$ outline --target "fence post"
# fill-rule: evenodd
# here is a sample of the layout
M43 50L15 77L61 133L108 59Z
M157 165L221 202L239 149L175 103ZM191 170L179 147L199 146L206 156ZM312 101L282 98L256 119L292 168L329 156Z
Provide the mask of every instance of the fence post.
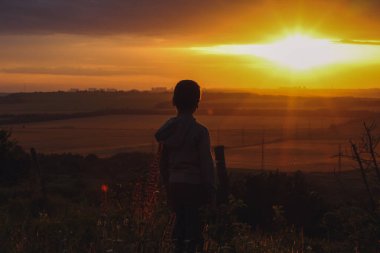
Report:
M38 157L36 150L33 148L31 148L30 151L32 160L33 178L33 189L34 193L43 198L44 200L46 196L46 191L44 179L42 173L42 171L39 164Z
M229 180L227 172L225 160L224 148L223 144L218 146L214 147L215 158L216 162L216 166L218 179L217 200L218 203L226 203L228 199L229 191Z
M261 150L261 170L264 171L265 169L265 160L264 160L265 158L264 153L265 155L264 151L265 153L265 132L264 130L262 135Z

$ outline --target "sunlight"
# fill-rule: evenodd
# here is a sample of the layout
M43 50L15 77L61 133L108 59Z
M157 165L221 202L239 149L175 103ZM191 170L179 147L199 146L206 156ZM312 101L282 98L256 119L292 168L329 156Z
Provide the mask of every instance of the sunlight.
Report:
M343 58L346 55L334 51L334 46L331 41L323 39L315 39L300 35L295 35L269 45L263 45L260 50L255 50L255 54L291 68L296 69L306 69L321 65L328 64Z
M209 47L193 47L192 50L200 51L204 53L215 54L222 54L254 56L269 60L274 63L295 70L305 70L321 66L337 63L347 63L362 60L370 57L370 52L368 52L368 46L364 45L357 45L341 43L337 41L326 39L313 38L302 34L296 34L287 37L281 40L266 44L227 45L221 45Z

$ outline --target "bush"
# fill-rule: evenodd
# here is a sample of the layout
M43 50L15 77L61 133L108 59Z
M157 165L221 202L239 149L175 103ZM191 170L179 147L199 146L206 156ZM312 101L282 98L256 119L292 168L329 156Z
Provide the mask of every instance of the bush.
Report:
M276 207L281 207L284 217L288 225L294 225L299 228L303 228L305 233L314 235L321 232L319 224L326 210L326 206L323 201L319 196L317 192L313 191L307 183L302 172L296 172L292 174L282 173L278 172L264 172L256 174L247 175L237 180L232 188L233 194L247 205L238 211L240 221L248 223L253 227L257 227L269 231L275 231L277 225L272 222L275 216Z
M21 147L16 144L16 142L11 140L11 132L6 130L0 130L0 183L2 184L11 185L16 183L22 178L27 176L29 172L30 166L30 161L29 156L25 153Z

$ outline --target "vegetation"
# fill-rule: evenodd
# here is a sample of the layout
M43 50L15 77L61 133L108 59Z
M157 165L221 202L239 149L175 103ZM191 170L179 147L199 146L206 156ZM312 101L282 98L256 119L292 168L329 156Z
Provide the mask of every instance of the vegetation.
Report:
M173 218L166 206L165 194L159 185L157 168L151 155L142 153L125 153L106 158L99 158L94 155L83 156L72 154L43 154L25 151L14 142L9 131L1 130L0 135L1 178L0 191L0 252L158 252L170 252L170 234ZM318 193L317 188L308 180L309 176L300 172L293 173L233 170L230 174L230 194L227 202L221 203L216 208L211 206L203 209L205 246L206 252L378 252L380 233L378 182L373 180L374 162L369 163L365 171L375 205L372 209L365 190L359 202L353 197L342 204L326 200L326 196ZM364 156L365 149L361 149L361 160Z

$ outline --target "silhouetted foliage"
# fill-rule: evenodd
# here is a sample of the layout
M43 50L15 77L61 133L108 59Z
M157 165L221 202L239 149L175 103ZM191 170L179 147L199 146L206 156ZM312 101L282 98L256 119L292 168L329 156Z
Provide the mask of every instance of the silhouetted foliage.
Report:
M152 156L144 153L124 153L106 158L100 158L95 155L59 154L37 154L38 171L30 161L30 156L13 141L9 132L3 130L1 140L0 227L0 252L92 252L103 252L111 249L115 252L141 252L145 250L168 247L163 235L170 230L168 224L170 213L166 206L165 192L158 188L151 188L149 180L151 172L149 166ZM217 252L222 250L236 252L288 252L292 250L305 251L308 247L315 252L348 252L356 247L364 252L375 252L380 234L378 213L370 213L354 202L339 206L327 205L322 198L308 181L308 175L300 172L286 173L275 171L245 171L231 170L230 175L230 195L227 202L221 204L215 208L205 208L203 214L207 228L205 234L209 252ZM147 195L158 192L158 201L156 206L149 209L150 217L149 222L143 219L146 205ZM107 193L101 191L102 184L107 185ZM35 180L37 171L39 180Z
M289 225L295 225L300 228L304 228L305 232L312 234L320 232L318 224L323 216L326 206L320 197L317 192L313 191L307 183L304 176L301 172L296 172L292 174L278 172L264 172L256 174L247 175L236 180L232 190L236 197L242 199L246 206L239 211L239 217L241 221L246 222L254 227L259 227L271 231L277 227L273 222L275 214L274 206L281 207L284 217Z
M22 148L16 144L16 142L11 140L11 132L0 128L0 182L4 184L13 184L19 180L29 172L30 164L28 155L24 152Z

